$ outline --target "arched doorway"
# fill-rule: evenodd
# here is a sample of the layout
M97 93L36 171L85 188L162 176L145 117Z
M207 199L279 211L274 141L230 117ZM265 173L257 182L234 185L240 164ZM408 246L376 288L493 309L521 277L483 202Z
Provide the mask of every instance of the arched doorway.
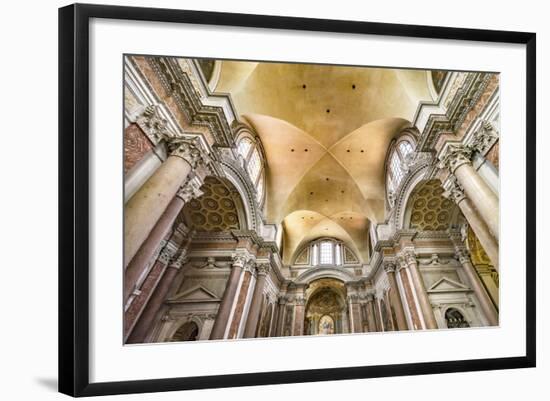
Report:
M174 342L191 341L195 341L198 339L199 329L198 325L194 322L190 321L192 322L187 322L180 326L176 332L175 332L170 341Z
M305 319L304 334L309 335L324 335L345 333L349 331L348 322L349 322L345 300L345 290L344 285L341 281L334 279L320 279L310 285L310 294L307 301Z

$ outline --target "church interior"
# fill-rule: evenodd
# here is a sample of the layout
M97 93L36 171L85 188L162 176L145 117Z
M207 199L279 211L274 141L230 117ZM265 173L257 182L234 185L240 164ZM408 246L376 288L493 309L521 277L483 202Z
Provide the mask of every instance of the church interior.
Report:
M124 245L123 288L124 344L171 342L469 328L499 325L499 75L495 73L184 58L129 55L124 57Z

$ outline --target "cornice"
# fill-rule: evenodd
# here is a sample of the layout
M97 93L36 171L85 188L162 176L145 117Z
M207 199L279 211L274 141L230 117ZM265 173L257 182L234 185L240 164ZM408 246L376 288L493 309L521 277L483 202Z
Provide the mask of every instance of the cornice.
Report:
M223 107L204 105L188 74L183 71L180 66L174 58L160 57L148 57L147 61L161 82L165 90L173 96L181 112L184 114L191 125L206 126L214 136L216 145L223 146L230 146L233 142L233 134L230 126L226 118Z

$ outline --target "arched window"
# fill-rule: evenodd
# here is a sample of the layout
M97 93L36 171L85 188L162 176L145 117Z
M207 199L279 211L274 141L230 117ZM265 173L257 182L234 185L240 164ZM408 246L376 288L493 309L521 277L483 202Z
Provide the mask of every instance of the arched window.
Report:
M469 323L466 320L464 316L458 309L454 308L449 308L445 313L445 317L446 323L448 328L466 328L470 327Z
M413 144L407 139L400 139L391 149L391 153L387 163L386 186L387 196L390 206L393 206L395 193L405 175L405 171L403 167L409 155L413 153L414 149Z
M325 265L333 265L337 266L348 265L355 265L359 263L359 260L349 248L340 241L332 238L322 238L313 241L310 243L300 251L294 261L294 265L309 265L314 266Z
M237 145L237 151L244 161L244 166L250 178L256 189L258 202L261 204L263 203L265 188L265 182L264 165L259 147L248 137L242 137Z

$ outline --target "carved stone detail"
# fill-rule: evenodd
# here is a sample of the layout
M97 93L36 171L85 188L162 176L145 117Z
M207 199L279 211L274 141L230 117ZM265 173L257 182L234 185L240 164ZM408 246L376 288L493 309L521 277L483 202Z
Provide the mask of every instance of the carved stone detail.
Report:
M447 198L458 204L466 197L463 187L459 184L455 177L453 176L445 183L446 191L442 194Z
M440 159L439 168L448 168L451 174L454 174L457 168L458 168L464 164L470 164L473 150L470 146L459 144L454 145L449 145L446 151Z
M460 248L456 250L456 255L461 264L470 263L471 263L470 256L470 254L468 250L464 248Z
M204 193L200 189L200 185L197 181L193 179L188 179L185 183L178 191L176 196L180 198L186 203L192 199L200 197Z
M471 146L472 150L482 155L485 155L499 138L498 134L490 122L484 120L481 126L474 134L474 137Z
M394 273L396 270L396 265L394 261L392 260L387 260L383 262L383 267L386 273Z
M271 268L270 264L266 263L261 263L256 266L256 268L258 275L268 275Z
M163 118L160 115L158 106L154 105L148 105L143 111L136 120L136 122L138 125L154 143L157 143L169 135L167 127L167 121Z
M304 297L300 296L296 297L295 296L294 301L295 305L300 306L304 306L306 302L306 299Z

